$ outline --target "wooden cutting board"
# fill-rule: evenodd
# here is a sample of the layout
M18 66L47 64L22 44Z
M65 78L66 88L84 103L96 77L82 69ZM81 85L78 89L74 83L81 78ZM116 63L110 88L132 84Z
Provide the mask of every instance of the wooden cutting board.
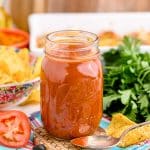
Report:
M80 148L73 146L69 141L65 140L60 140L56 139L49 135L47 131L42 127L38 127L40 128L36 128L34 131L34 136L35 134L34 141L35 145L42 144L44 144L46 146L47 150L80 150Z

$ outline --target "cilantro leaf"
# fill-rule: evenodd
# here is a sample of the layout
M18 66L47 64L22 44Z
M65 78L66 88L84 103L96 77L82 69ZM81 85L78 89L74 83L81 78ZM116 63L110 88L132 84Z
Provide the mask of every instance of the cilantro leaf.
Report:
M111 49L103 54L103 58L105 66L104 67L104 97L103 101L104 107L104 112L110 115L116 112L121 112L125 115L127 116L134 121L139 122L147 120L150 120L150 53L141 53L140 50L140 41L136 39L129 37L124 37L122 44L120 45L115 49Z

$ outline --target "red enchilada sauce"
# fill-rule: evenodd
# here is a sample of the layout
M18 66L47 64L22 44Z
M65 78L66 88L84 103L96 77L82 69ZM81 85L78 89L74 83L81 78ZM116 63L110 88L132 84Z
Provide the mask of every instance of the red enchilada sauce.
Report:
M42 119L45 127L50 134L55 137L65 139L70 139L87 135L93 134L97 127L102 116L102 108L103 84L102 69L101 64L99 58L99 52L96 47L97 36L91 33L83 31L74 31L60 31L47 35L47 38L45 50L45 56L42 63L41 80L41 109Z

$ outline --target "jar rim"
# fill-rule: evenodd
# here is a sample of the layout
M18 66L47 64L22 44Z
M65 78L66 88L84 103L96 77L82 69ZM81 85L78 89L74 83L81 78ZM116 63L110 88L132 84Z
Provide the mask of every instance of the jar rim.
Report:
M90 32L81 30L62 30L58 31L52 32L46 35L46 39L47 41L45 47L45 54L56 58L65 59L78 60L82 58L82 59L94 57L100 54L99 50L96 46L95 48L97 42L99 38L98 37L95 33ZM72 49L69 48L71 47L67 45L72 45ZM49 50L49 47L51 47L51 50ZM59 47L62 46L61 48Z
M58 35L56 34L66 33L65 37L66 35L67 37L67 33L73 33L74 32L82 34L89 34L87 35L91 36L91 39L93 36L93 40L86 43L87 44L91 45L92 44L98 41L99 37L94 33L88 31L82 30L75 30L69 29L67 30L60 30L49 33L46 35L46 40L50 41L51 42L56 43L56 40L54 40L51 38ZM67 42L63 42L61 43L65 43Z

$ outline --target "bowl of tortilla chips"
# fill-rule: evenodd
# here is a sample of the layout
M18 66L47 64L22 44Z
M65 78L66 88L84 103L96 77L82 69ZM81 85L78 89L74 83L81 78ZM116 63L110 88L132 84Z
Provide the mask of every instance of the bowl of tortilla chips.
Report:
M35 88L39 87L40 81L39 74L40 76L40 69L42 58L34 56L34 55L30 53L28 49L19 49L11 47L0 46L0 109L17 105L23 102L28 98L31 93Z

